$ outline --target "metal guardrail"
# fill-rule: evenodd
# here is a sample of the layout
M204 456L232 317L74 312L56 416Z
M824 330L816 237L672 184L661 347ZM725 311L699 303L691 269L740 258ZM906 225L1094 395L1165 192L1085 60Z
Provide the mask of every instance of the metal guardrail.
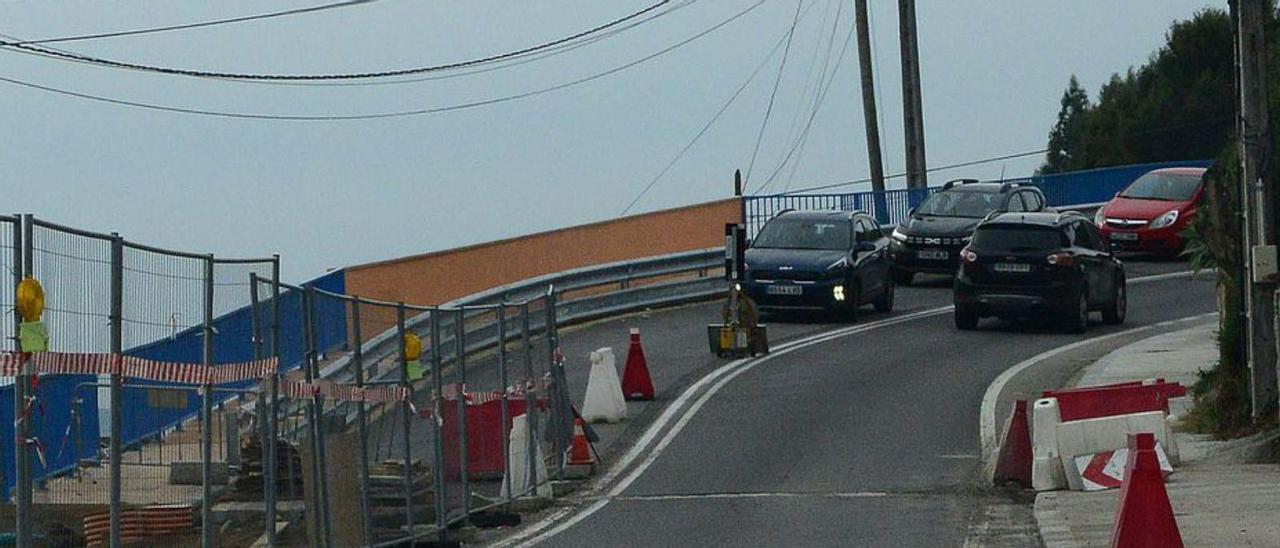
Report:
M722 247L699 250L592 266L531 278L470 295L439 305L439 309L464 309L464 319L480 315L497 303L535 300L551 288L560 296L557 306L557 327L653 307L667 306L709 298L725 290L723 280L717 272L723 269L724 256ZM365 365L378 369L384 360L396 360L399 350L396 329L389 329L365 342L361 348ZM465 348L470 352L479 352L496 346L498 342L497 325L489 324L466 332ZM336 359L321 369L320 376L328 380L349 381L354 378L351 355ZM429 326L430 310L406 319L406 329L424 336ZM455 330L446 326L439 344L440 351L447 353L454 343L451 335ZM546 328L545 319L538 315L531 328L539 332ZM376 383L390 373L368 379Z

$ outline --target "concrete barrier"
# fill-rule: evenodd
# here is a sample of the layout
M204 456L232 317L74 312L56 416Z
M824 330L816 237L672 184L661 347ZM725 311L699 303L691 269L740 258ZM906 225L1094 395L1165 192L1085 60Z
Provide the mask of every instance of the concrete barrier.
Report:
M1129 435L1146 432L1153 433L1160 445L1164 447L1171 463L1176 466L1179 462L1179 455L1176 443L1162 411L1149 412L1058 423L1056 428L1057 448L1061 469L1066 471L1067 484L1071 490L1082 490L1085 486L1074 464L1075 457L1126 448L1129 442Z

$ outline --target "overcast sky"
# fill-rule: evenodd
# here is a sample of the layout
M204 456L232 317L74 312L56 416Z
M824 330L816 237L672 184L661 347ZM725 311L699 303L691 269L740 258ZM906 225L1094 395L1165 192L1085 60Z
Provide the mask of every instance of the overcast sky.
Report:
M0 193L6 209L160 246L238 257L282 253L285 278L300 282L335 267L458 246L615 217L701 130L792 27L795 0L769 0L708 35L632 68L559 91L482 107L402 118L334 122L243 120L151 111L96 102L0 83ZM1093 97L1109 75L1143 63L1163 42L1169 23L1226 1L1180 0L917 0L928 164L934 166L1043 148L1067 80L1074 72ZM643 8L657 0L593 2L381 1L336 10L194 30L56 44L60 48L121 60L185 68L241 72L298 73L363 72L447 63L501 53L570 35ZM650 22L564 54L504 69L453 78L375 86L280 86L163 75L77 64L0 51L0 76L89 94L188 108L284 115L355 114L427 109L524 93L614 69L679 43L751 7L757 0L675 1ZM749 182L752 191L777 170L770 192L868 177L855 43L836 64L854 19L850 1L805 0ZM632 210L644 212L730 196L734 167L747 171L783 56L778 49L732 105ZM0 33L34 39L183 23L313 5L318 2L124 2L0 2ZM870 0L886 172L903 171L901 96L895 0ZM930 179L1027 175L1043 160L1038 157L934 174ZM821 77L832 82L802 146L798 145Z

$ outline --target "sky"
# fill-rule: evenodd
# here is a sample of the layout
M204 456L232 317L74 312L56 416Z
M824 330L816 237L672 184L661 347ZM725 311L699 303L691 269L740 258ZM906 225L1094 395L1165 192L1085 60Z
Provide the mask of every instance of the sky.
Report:
M729 197L734 168L748 174L748 191L778 192L869 177L856 51L851 3L834 0L676 0L654 11L653 20L556 56L475 74L434 73L453 77L369 85L276 85L148 73L47 59L0 49L0 77L87 94L185 108L277 115L343 115L431 109L516 95L612 71L673 46L743 13L701 37L623 70L555 91L473 108L375 120L323 121L249 120L155 111L97 102L0 82L0 211L21 213L158 246L240 258L281 253L283 278L296 283L335 268L618 217L649 183L630 214ZM1092 97L1112 74L1141 64L1163 44L1169 23L1227 3L1198 0L918 0L916 6L928 166L937 166L1043 149L1068 78L1074 73ZM60 43L53 46L96 56L171 67L245 73L333 73L390 70L481 58L569 36L637 11L658 1L533 2L381 0L333 10L190 30ZM195 22L315 5L322 2L75 2L0 1L0 34L37 39ZM892 175L904 171L897 1L869 1L885 170ZM1040 156L930 174L932 184L958 178L1029 175L1044 159Z

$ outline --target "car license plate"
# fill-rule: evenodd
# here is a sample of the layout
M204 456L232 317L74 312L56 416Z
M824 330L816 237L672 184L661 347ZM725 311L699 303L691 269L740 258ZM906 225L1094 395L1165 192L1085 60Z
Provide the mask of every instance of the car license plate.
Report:
M801 286L795 285L772 285L767 287L766 292L767 294L778 295L801 295L803 290Z
M1138 233L1122 232L1114 232L1110 234L1110 238L1115 240L1130 241L1138 241Z
M944 250L921 250L917 252L917 258L924 260L946 260L949 256L949 252Z
M1031 269L1031 265L1023 263L997 263L993 265L993 269L997 272L1028 273Z

